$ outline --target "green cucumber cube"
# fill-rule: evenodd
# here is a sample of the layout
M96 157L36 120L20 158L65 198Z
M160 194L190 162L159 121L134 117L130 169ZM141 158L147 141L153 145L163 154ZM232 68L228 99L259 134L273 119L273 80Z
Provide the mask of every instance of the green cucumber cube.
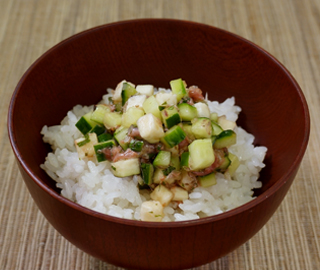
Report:
M195 118L192 122L192 132L194 135L196 139L200 139L209 138L212 136L212 125L210 119L202 117L200 118Z
M161 111L162 121L167 128L170 128L177 124L181 122L181 119L177 109L173 106L171 106L166 108L162 110Z
M82 134L85 135L94 128L97 124L97 123L91 120L91 118L92 112L89 112L81 117L75 125Z
M171 148L177 145L185 139L186 135L185 133L179 125L175 125L177 126L174 126L167 131L164 136L161 140L167 147Z
M121 127L115 131L114 136L115 139L118 143L123 149L124 150L126 150L128 148L129 144L129 142L126 142L124 141L127 135L128 129L128 128Z
M217 183L215 173L211 173L211 174L204 176L199 177L197 178L199 183L202 187L209 187L213 185L217 185L215 184Z
M170 81L170 84L173 94L176 94L178 103L187 93L184 82L183 81L180 77L179 79L177 79Z
M215 147L213 148L220 149L226 147L228 147L234 144L236 144L237 140L237 138L236 133L232 130L224 130L218 135L213 146Z
M193 106L189 104L185 103L180 103L182 104L178 104L178 107L181 118L184 121L190 121L195 118L197 117L198 113L197 114L197 109Z
M111 112L110 107L107 106L103 104L100 104L96 105L93 112L91 116L91 120L96 122L100 124L103 124L104 118L106 112Z
M215 157L212 145L212 143L211 139L198 139L194 141L193 141L188 147L190 155L189 156L189 167L192 171L196 171L204 169L212 165L215 160Z
M154 168L152 164L146 163L141 163L141 175L145 185L151 185L153 181Z
M151 95L153 96L148 97L144 102L142 106L146 114L149 113L151 113L156 117L160 119L161 119L161 116L158 103L155 97L155 96Z
M113 135L109 133L102 133L104 134L100 134L98 137L98 142L102 142L110 140L113 138Z
M133 159L122 160L115 162L111 163L111 170L114 175L118 177L126 177L128 176L140 174L140 163L139 158L131 158Z
M157 155L153 162L153 165L157 168L164 169L168 167L169 167L171 158L171 152L167 151L160 151Z
M231 163L228 168L227 170L231 176L233 176L235 172L240 165L240 161L238 157L235 155L229 152L228 157Z
M124 82L122 88L121 94L122 100L122 105L123 107L125 103L126 103L129 98L135 94L136 94L136 90L134 86L131 84L127 82Z
M189 152L183 152L181 156L181 164L180 162L181 168L187 167L186 168L190 167L189 166Z
M97 135L98 136L102 134L106 131L106 129L103 125L99 125L99 124L95 126L90 132L91 133L96 133Z
M115 146L116 146L116 142L112 139L111 140L99 143L94 145L94 149L96 156L98 162L102 162L107 160L104 153L103 154L103 149L107 148L111 148Z

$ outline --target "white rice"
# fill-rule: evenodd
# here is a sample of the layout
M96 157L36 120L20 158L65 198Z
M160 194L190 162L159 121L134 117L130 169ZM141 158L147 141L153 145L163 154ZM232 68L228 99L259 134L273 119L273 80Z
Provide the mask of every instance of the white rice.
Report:
M108 215L129 219L140 220L140 207L142 203L150 198L148 191L144 190L140 191L137 186L137 176L122 178L115 177L111 172L109 162L104 162L99 164L86 160L79 160L73 141L82 135L75 126L80 117L91 110L91 107L76 105L66 116L59 125L49 127L44 126L41 132L44 142L51 144L54 153L49 153L41 167L53 179L57 182L57 187L61 189L61 195L83 206ZM258 180L260 170L265 166L263 162L267 149L266 147L253 147L254 136L248 133L240 127L235 128L237 135L237 143L229 148L230 152L238 156L241 163L232 180L223 174L217 173L217 184L208 188L197 187L190 194L189 199L180 204L172 203L164 209L165 216L162 221L179 221L195 219L218 214L229 210L248 202L253 199L253 189L262 187L262 183ZM222 103L207 101L211 112L216 112L219 116L226 115L227 120L236 121L241 110L235 103L233 96ZM108 98L112 95L110 89L107 94L103 96L102 102L108 103ZM164 92L165 89L158 89Z

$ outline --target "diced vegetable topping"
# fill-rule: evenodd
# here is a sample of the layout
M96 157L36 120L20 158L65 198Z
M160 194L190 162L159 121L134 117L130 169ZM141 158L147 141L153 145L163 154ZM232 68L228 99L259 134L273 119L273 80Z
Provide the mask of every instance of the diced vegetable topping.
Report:
M181 118L184 121L190 121L197 117L198 115L197 108L189 104L185 103L180 103L178 106Z
M89 134L83 138L78 138L80 139L75 140L75 145L80 159L82 159L88 157L93 157L95 152L94 151L94 145L98 143L97 135L95 133L91 133Z
M172 199L173 198L173 194L169 189L162 185L158 185L150 195L151 199L156 200L154 201L159 201L164 207L168 205Z
M117 85L109 104L97 104L92 111L82 116L76 124L76 126L84 136L74 141L80 159L90 159L99 162L110 162L111 172L118 177L124 177L136 175L138 189L149 189L151 201L142 202L140 214L143 221L161 221L164 215L162 209L173 201L177 204L189 198L189 193L196 187L208 187L216 185L216 173L224 173L232 176L240 164L239 158L233 154L228 152L228 147L236 143L236 123L210 110L201 90L196 86L187 87L186 83L181 79L177 79L170 82L171 91L164 90L156 91L152 85L135 85L124 80Z
M143 108L146 114L151 113L156 117L160 119L161 119L161 113L160 115L159 105L155 97L154 96L150 96L145 100L143 104Z
M217 149L228 147L236 143L236 134L234 131L230 130L224 130L218 135L214 143L214 148L218 148Z
M164 216L162 204L158 201L146 201L142 203L140 213L142 222L143 221L157 222L161 221Z
M157 155L153 162L153 165L158 168L160 169L164 169L168 167L170 164L171 156L171 152L167 151L160 151Z
M194 105L196 107L197 111L198 117L203 117L210 118L210 111L207 104L200 102L199 102Z
M83 135L85 135L92 129L97 125L97 123L91 120L91 118L92 112L89 112L80 118L78 122L77 121L76 126Z
M132 125L136 125L139 118L143 116L144 114L144 112L142 108L138 107L130 107L124 114L123 112L122 119L122 126L129 128Z
M177 145L183 141L185 139L186 135L185 133L180 126L176 125L169 129L165 134L163 138L163 142L170 148L171 148Z
M199 177L198 178L199 184L203 187L208 187L216 184L217 183L215 175L215 173L211 173L211 174L205 176Z
M170 85L172 90L172 93L176 95L177 97L177 101L179 102L183 96L184 97L187 94L185 86L183 81L181 80L183 79L178 79L170 81Z
M153 177L154 169L153 165L149 163L141 163L141 172L142 178L145 184L147 185L151 185L153 181Z
M138 158L131 158L133 159L121 160L111 163L111 170L115 176L120 177L125 177L133 175L140 174L140 163Z
M122 100L122 106L126 105L125 104L131 96L132 96L136 93L136 89L135 89L134 85L126 82L124 82L122 88L121 96Z
M111 111L109 107L103 104L98 104L100 105L96 105L94 110L91 115L91 120L96 122L102 125L104 122L104 117L106 112L110 112Z
M199 170L204 169L212 165L215 160L215 156L213 151L211 139L199 139L194 141L188 146L190 154L189 159L189 168L194 171L198 171Z
M171 106L161 110L161 112L162 120L165 126L165 127L170 128L180 123L181 121L181 119L177 109L173 106Z
M116 142L112 139L110 140L96 144L94 145L94 149L96 156L98 162L106 161L107 160L105 154L103 153L103 149L110 148L114 148L112 147L116 146Z
M161 121L151 113L148 113L140 118L137 122L137 124L141 137L150 143L157 143L163 137L164 133Z
M199 118L196 118L191 121L192 123L192 128L191 130L195 137L196 138L198 139L209 138L212 136L212 124L210 120L210 119L203 117Z
M152 96L154 93L154 86L152 85L137 85L136 87L136 91L140 94L148 96Z

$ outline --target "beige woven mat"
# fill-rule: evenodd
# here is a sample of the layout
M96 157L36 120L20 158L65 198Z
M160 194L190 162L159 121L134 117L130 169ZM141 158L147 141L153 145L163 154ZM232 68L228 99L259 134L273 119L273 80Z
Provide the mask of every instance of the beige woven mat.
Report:
M38 210L28 192L17 169L7 135L6 121L8 105L15 86L24 72L36 58L59 41L83 30L99 25L120 20L149 17L182 19L206 23L228 30L244 37L263 47L281 61L294 76L305 93L311 111L311 133L309 146L296 180L282 204L273 217L261 231L248 242L224 258L196 269L302 269L320 269L320 171L319 167L320 151L320 6L320 0L239 0L235 1L175 0L120 0L65 1L53 0L0 0L0 163L0 269L120 269L114 266L104 263L84 253L69 243L55 231Z

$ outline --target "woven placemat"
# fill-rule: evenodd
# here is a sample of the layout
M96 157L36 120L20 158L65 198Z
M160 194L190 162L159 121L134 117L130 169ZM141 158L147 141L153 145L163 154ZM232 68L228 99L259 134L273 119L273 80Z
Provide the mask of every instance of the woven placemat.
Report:
M62 40L76 33L101 24L135 18L173 18L200 22L222 28L242 36L261 46L280 60L294 76L303 90L309 105L311 117L311 130L309 146L297 176L288 194L280 207L264 228L249 241L230 254L216 261L196 269L302 269L320 269L320 170L318 165L320 145L320 126L318 122L320 116L320 0L268 0L207 1L203 0L155 0L119 0L67 1L53 0L0 0L0 7L0 136L0 269L121 269L100 261L82 252L58 234L37 209L22 180L10 146L7 133L6 120L9 101L17 83L27 68L45 51Z

